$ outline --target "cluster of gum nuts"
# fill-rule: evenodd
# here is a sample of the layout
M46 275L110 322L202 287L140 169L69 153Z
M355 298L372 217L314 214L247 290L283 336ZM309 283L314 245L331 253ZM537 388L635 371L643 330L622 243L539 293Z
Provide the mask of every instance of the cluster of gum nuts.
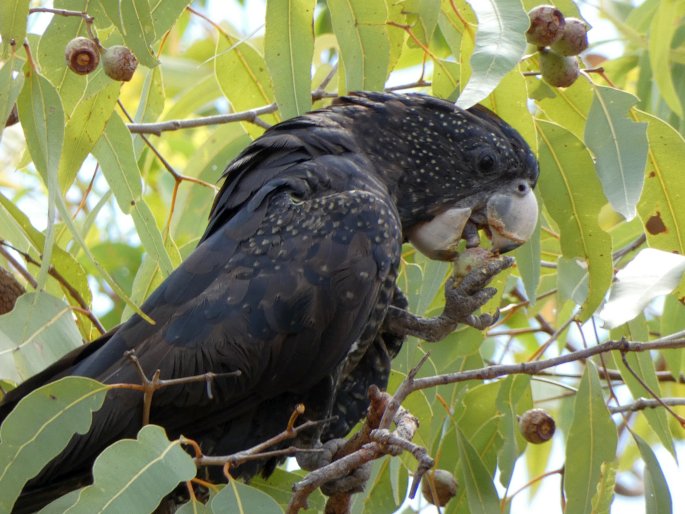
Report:
M554 6L542 5L534 8L528 13L530 20L530 26L526 34L527 41L538 48L540 55L540 69L543 79L549 84L556 87L568 87L576 80L580 73L577 56L588 47L588 40L587 36L588 28L582 20L570 17L565 18L561 11Z
M124 46L118 45L103 49L94 40L84 37L76 37L67 44L65 50L65 57L68 67L74 72L81 75L89 74L98 67L101 57L104 71L111 78L118 81L130 81L139 63L131 50Z
M421 486L422 495L429 503L439 506L444 506L457 494L459 486L454 476L450 471L443 469L435 469L427 472L422 479ZM525 440L533 444L541 444L550 440L555 432L555 421L548 413L541 409L530 409L518 417L518 429Z

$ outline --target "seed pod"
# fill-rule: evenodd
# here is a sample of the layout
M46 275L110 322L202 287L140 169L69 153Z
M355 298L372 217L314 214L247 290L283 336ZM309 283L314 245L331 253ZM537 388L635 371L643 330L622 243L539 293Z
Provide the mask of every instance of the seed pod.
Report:
M565 24L565 19L561 11L555 7L550 5L542 5L534 8L528 13L530 20L530 26L526 34L527 41L532 44L538 47L544 47L550 45L562 36L562 30Z
M436 469L425 474L421 483L421 489L423 497L431 504L441 506L445 506L449 500L456 496L458 489L458 484L454 476L449 471L441 469ZM431 482L435 489L435 496L433 493Z
M545 49L540 51L540 66L543 79L549 84L555 87L567 87L573 84L580 74L579 66L576 58L562 56L551 50Z
M519 429L524 438L529 442L535 444L541 444L551 439L555 431L555 423L553 418L542 409L531 409L522 414L519 419Z
M120 81L130 81L137 67L138 62L134 54L126 46L116 45L105 50L103 54L103 66L106 74L112 79Z
M587 49L589 44L587 34L588 28L582 20L575 18L567 18L561 37L550 46L558 55L567 56L575 56Z
M18 297L22 295L25 291L21 285L14 277L11 273L0 267L0 315L4 314L12 310Z
M65 48L65 56L66 62L69 68L76 73L82 75L89 74L97 68L100 60L100 56L98 46L93 40L83 37L77 37L68 42Z
M497 258L493 253L486 249L479 247L475 247L473 248L468 248L461 252L454 261L453 277L459 282L472 271L483 266L489 261Z

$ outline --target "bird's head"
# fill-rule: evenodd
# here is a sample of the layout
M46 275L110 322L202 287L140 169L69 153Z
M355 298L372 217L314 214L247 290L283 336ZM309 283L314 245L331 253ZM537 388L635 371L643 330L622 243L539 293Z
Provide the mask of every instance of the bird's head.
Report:
M433 259L448 260L455 256L455 246L464 238L468 247L480 244L479 228L490 238L493 250L504 252L514 249L529 239L537 223L538 207L533 191L539 172L536 158L519 133L491 111L479 106L464 111L450 102L421 95L396 95L385 93L364 93L343 99L338 103L360 109L354 127L360 144L366 151L396 201L405 237L424 253Z

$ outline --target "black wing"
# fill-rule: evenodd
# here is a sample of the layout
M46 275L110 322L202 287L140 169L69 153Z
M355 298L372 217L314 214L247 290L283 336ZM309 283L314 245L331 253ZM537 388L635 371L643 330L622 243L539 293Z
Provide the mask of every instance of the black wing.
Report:
M317 405L330 405L330 391L319 391L327 398L315 399L317 385L332 382L347 352L366 333L375 333L388 305L378 299L393 286L400 249L401 231L394 206L381 187L367 176L368 161L342 145L336 155L320 155L310 137L307 145L297 144L297 129L286 125L289 135L262 139L237 160L214 206L208 231L196 250L147 300L142 308L156 323L152 326L136 315L106 339L69 356L7 398L6 407L30 389L64 375L88 376L107 383L140 383L138 372L124 352L133 349L148 377L159 369L163 379L240 370L241 376L216 380L209 399L205 383L168 387L155 392L150 420L165 427L171 436L185 434L217 453L233 453L283 430L294 402L304 400ZM76 473L87 473L95 456L114 440L135 435L142 422L142 394L126 390L112 390L86 436L75 436L69 445L31 485L37 487L68 479Z

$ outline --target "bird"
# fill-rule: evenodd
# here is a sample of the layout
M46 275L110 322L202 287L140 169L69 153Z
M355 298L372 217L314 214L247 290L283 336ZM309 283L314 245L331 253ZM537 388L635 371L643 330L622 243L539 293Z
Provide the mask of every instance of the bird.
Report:
M355 92L335 99L330 105L274 125L252 142L227 166L205 230L196 248L140 306L154 324L137 314L98 339L75 350L8 393L0 404L0 421L32 390L68 375L89 377L106 384L139 384L142 374L168 379L217 374L209 395L204 381L157 389L152 399L148 422L162 426L170 437L184 436L197 441L205 455L226 455L247 449L283 431L296 405L304 404L307 419L331 420L315 433L304 433L297 442L302 448L344 436L364 415L369 403L364 393L371 384L386 388L392 359L398 353L408 332L392 328L391 317L413 317L397 283L403 244L409 242L432 259L454 259L456 243L465 238L467 246L480 245L479 231L492 239L492 251L505 253L530 239L538 217L534 190L539 174L537 159L520 133L483 106L462 109L451 102L426 95L383 92ZM74 435L65 449L26 485L14 512L30 512L72 488L88 483L94 458L119 438L134 437L143 424L143 398L139 391L112 389L85 435ZM242 478L271 473L279 461L272 459L244 464L231 471Z

